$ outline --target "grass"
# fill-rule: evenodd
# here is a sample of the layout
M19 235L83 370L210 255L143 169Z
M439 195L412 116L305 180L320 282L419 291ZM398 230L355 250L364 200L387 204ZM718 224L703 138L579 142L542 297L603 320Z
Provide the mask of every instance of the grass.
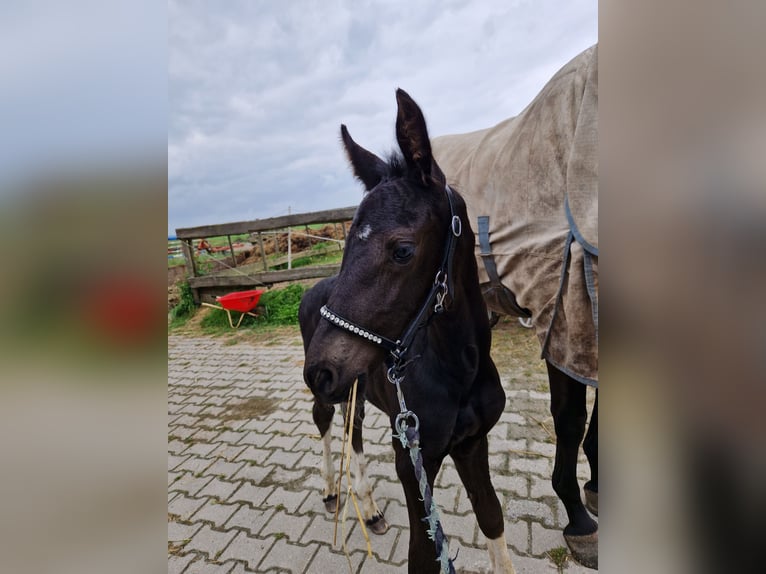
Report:
M180 290L180 301L171 311L171 316L170 327L173 328L179 327L185 324L194 314L196 310L196 305L194 304L192 292L189 283L185 281L179 284Z
M566 547L561 546L552 549L547 552L548 556L557 568L559 572L562 572L565 564L568 558L568 551Z

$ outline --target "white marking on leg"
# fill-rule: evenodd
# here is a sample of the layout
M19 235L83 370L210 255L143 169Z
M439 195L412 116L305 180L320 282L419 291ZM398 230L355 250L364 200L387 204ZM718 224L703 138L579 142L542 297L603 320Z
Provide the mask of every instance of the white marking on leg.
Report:
M362 503L362 512L365 520L369 520L380 512L373 498L372 487L367 475L366 461L363 453L358 453L352 450L352 470L354 474L354 490Z
M366 224L357 232L357 236L360 240L365 241L368 239L372 231L372 227L368 224Z
M336 486L334 468L332 458L331 444L332 434L332 423L322 438L323 448L323 455L322 476L325 482L324 493L325 498L332 494L338 494L335 492Z
M504 533L502 533L497 539L487 539L487 544L490 557L491 568L493 573L497 574L501 573L506 574L516 574L508 551Z

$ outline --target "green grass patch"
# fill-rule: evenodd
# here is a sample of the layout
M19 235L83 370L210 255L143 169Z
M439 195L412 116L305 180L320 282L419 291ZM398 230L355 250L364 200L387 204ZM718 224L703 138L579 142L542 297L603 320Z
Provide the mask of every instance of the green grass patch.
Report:
M270 290L262 295L258 305L266 309L263 318L256 319L259 322L271 325L298 325L298 311L301 299L307 289L304 285L296 283L282 289Z
M189 318L193 316L196 310L190 285L187 281L185 281L179 284L180 290L180 301L171 311L171 316L170 327L173 328L181 326L186 323Z

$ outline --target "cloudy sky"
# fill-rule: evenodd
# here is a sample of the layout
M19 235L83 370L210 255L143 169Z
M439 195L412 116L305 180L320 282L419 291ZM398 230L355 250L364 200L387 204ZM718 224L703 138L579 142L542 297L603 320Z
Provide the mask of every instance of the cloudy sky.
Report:
M394 148L395 88L404 88L423 108L432 137L486 128L521 111L556 70L597 40L597 0L519 1L412 0L188 1L169 1L168 234L177 228L247 220L358 204L362 190L352 177L339 142L339 125L344 122L357 143L381 155Z

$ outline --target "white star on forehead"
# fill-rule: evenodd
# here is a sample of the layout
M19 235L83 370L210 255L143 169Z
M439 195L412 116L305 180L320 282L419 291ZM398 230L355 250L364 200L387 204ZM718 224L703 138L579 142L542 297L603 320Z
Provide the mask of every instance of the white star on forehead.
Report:
M369 224L365 224L357 233L357 236L360 240L365 241L367 240L372 232L372 228Z

